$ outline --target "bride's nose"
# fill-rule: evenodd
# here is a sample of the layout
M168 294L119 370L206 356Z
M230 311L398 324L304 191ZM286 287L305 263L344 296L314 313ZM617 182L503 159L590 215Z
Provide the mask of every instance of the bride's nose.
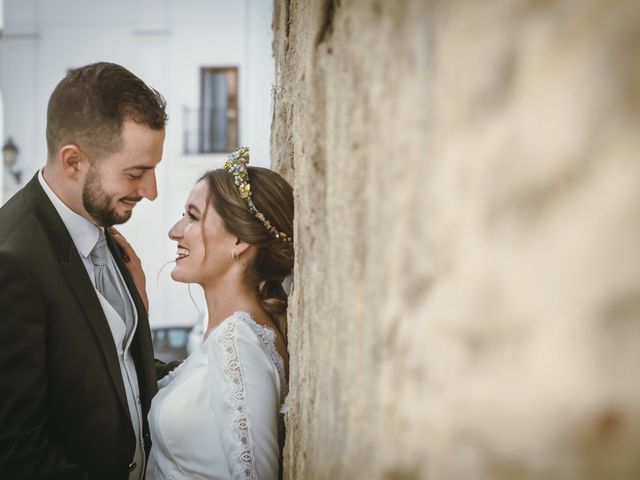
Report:
M180 228L180 221L179 221L171 227L172 228L168 231L168 235L171 240L176 240L182 237L182 232Z

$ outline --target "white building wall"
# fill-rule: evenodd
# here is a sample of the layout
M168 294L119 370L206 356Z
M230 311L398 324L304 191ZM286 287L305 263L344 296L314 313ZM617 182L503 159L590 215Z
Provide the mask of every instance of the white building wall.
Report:
M271 22L272 0L182 0L178 2L161 0L5 0L3 36L0 40L0 87L4 100L4 133L13 137L19 149L26 182L46 160L46 143L45 139L46 107L51 92L68 69L98 61L111 61L125 66L163 94L167 100L169 118L163 159L157 171L159 195L155 202L142 201L131 220L120 228L137 250L145 268L150 299L152 325L187 324L195 322L198 314L185 285L175 284L170 278L171 264L160 272L161 267L175 258L175 244L168 239L167 231L180 215L190 188L201 173L224 162L225 155L219 154L184 156L183 152L183 106L194 108L199 104L200 66L237 66L239 70L239 142L252 148L252 164L270 166L269 143L271 116L271 91L274 75ZM191 286L191 294L200 308L205 308L199 287Z

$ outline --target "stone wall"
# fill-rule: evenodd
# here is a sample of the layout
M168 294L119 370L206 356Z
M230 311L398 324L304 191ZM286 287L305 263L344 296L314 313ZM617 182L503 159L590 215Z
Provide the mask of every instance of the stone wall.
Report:
M274 22L277 75L271 152L276 166L293 182L296 194L296 266L289 324L291 369L285 469L286 479L577 480L640 479L640 4L635 0L497 0L490 2L418 0L275 0Z

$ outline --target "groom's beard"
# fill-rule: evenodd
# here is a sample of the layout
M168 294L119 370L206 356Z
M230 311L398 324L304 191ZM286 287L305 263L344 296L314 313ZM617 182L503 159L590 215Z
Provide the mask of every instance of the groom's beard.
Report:
M91 167L88 173L82 193L82 199L84 208L95 221L99 225L105 227L125 223L131 217L132 211L130 210L122 214L118 213L115 206L116 203L111 195L107 194L103 189L100 183L100 176L96 168ZM122 199L132 201L140 201L142 197L131 198L126 196Z

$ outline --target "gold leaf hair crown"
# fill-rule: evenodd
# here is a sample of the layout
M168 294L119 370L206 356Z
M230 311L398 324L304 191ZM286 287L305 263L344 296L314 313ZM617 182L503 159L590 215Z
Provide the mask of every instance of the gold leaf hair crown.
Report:
M241 198L243 198L247 204L249 212L262 223L265 227L274 237L290 243L293 239L284 232L278 230L255 206L251 198L251 191L247 167L249 163L249 147L242 147L230 154L223 167L233 176L235 184L238 188Z

